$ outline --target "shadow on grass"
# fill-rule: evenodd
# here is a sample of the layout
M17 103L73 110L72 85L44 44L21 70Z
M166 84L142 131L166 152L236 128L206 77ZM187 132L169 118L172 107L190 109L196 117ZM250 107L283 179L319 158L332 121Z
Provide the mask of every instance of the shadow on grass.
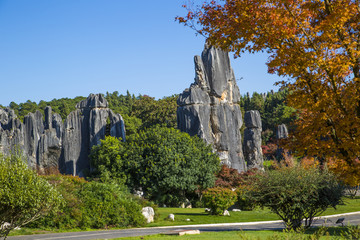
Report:
M213 216L215 215L210 215L206 213L175 213L175 215L182 215L197 216Z

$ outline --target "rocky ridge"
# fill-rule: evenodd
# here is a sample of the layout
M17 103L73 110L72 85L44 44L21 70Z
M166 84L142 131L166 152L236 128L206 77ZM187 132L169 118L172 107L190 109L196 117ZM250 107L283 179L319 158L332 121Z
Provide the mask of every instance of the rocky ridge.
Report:
M124 122L120 114L116 114L109 108L106 99L100 94L90 94L88 98L78 103L75 111L71 112L63 122L59 114L53 113L51 107L47 107L44 111L44 116L38 111L34 113L30 113L24 117L23 123L18 119L13 110L8 108L4 109L0 109L0 151L6 155L19 149L27 160L28 165L41 171L45 171L50 168L58 168L62 173L83 176L85 172L90 170L89 154L92 146L99 144L101 139L108 135L120 137L125 141L125 129Z

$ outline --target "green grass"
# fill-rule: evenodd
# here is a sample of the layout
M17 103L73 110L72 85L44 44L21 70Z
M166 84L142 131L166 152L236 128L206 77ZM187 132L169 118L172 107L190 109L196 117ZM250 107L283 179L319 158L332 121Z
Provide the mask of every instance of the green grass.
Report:
M181 225L207 224L220 223L248 222L259 221L279 220L278 216L268 210L269 209L256 209L252 211L230 212L231 216L213 216L204 212L204 208L183 209L181 208L159 208L158 210L160 215L158 220L154 223L147 224L146 227L168 226ZM322 215L330 215L343 213L360 211L360 198L355 199L345 198L344 201L344 205L339 205L336 210L331 208L327 209ZM37 234L50 233L67 232L84 231L84 229L33 229L24 227L20 230L15 230L10 233L11 236L18 235L24 235ZM166 217L171 213L175 215L175 221L173 222L166 219ZM100 230L98 229L86 229L85 231ZM186 221L186 219L190 219L190 221Z
M147 227L165 226L182 225L204 224L219 223L249 222L262 221L279 220L279 217L268 209L262 209L258 208L252 211L230 212L230 216L214 216L210 215L204 211L204 208L185 209L179 208L159 208L158 210L160 215L158 220L154 223L148 224ZM325 211L321 216L327 215L331 215L343 213L360 211L360 198L355 199L345 198L344 200L344 204L337 207L337 209L330 208ZM171 221L166 219L169 214L175 214L175 221ZM190 219L190 221L186 221L186 219Z
M162 234L138 237L134 237L118 238L113 240L124 240L122 239L137 240L143 239L154 240L178 239L184 240L208 240L231 239L237 239L242 240L255 239L264 240L262 239L273 240L279 240L284 239L290 240L302 239L309 236L315 232L317 228L313 229L310 229L304 233L286 233L282 231L235 231L213 232L202 232L197 235L186 235L182 236L166 235ZM332 227L327 229L327 233L324 234L320 239L324 240L329 239L339 239L341 233L346 228L342 227ZM341 239L345 238L340 238Z

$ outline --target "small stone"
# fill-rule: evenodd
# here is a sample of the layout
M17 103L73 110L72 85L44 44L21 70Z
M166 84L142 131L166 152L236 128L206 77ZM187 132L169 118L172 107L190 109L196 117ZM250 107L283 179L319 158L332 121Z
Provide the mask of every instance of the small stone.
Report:
M230 214L228 210L225 210L223 214L223 216L230 216Z
M154 222L154 218L155 214L154 209L151 207L145 207L142 209L142 213L145 218L148 224L149 223Z
M176 220L175 219L175 218L174 214L169 214L167 218L168 219L172 221Z
M239 209L234 209L231 211L236 212L241 212L241 210Z

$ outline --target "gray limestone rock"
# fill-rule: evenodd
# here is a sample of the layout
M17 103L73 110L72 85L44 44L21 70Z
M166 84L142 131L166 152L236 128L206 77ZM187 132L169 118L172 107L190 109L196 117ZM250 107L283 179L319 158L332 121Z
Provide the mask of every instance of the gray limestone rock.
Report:
M244 116L245 127L248 128L258 128L262 129L262 125L261 118L259 111L255 110L251 110L251 111L246 112Z
M243 147L245 159L247 163L247 168L250 169L256 168L260 170L264 170L263 163L263 155L261 145L262 140L261 137L262 127L260 113L256 110L252 110L245 113L244 120L246 128L244 131L244 143Z
M63 171L68 174L83 176L88 171L90 171L90 166L89 155L92 146L99 144L101 139L104 139L106 135L120 137L125 141L125 128L123 120L119 114L115 114L107 107L108 103L104 97L100 94L92 94L86 99L77 104L77 110L71 112L65 121L64 125L63 142Z
M51 129L52 127L52 110L50 106L47 106L44 111L45 117L44 128L47 129Z
M41 135L40 140L38 145L37 162L37 166L38 170L44 173L50 172L55 169L58 169L60 156L61 156L62 146L60 139L57 137L55 129L48 129Z
M28 113L24 118L25 131L24 134L24 155L27 159L28 165L33 168L37 167L36 166L37 160L36 162L37 157L36 156L38 144L40 137L38 129L42 127L41 126L37 121L42 113L38 114Z
M80 102L76 105L77 110L78 109L83 109L104 108L108 108L108 103L104 96L101 94L90 94L87 99Z
M99 144L101 139L108 135L120 137L125 141L125 129L124 122L120 114L115 114L107 107L108 103L102 94L91 94L87 99L77 104L77 109L70 113L63 124L62 120L59 114L53 113L51 107L46 107L45 112L45 120L40 112L30 113L24 117L24 124L17 119L13 110L9 109L0 109L0 152L7 155L16 149L20 149L26 158L29 166L45 172L49 169L57 168L63 173L83 176L90 168L89 154L92 146Z
M51 124L52 128L56 130L56 134L59 139L63 138L62 137L63 129L63 124L62 119L60 115L56 113L55 113L53 114L52 115L51 120Z
M288 130L285 124L280 124L282 125L278 125L276 133L276 138L278 142L278 144L280 140L288 138ZM283 159L284 157L284 149L278 146L278 148L276 152L276 155L278 159Z
M277 131L276 134L276 138L279 139L286 139L288 136L288 130L285 124L280 124L282 125L278 125Z
M177 101L178 105L177 114L178 128L182 131L189 133L191 135L196 135L205 140L208 144L212 144L214 149L218 154L223 164L236 169L240 172L246 170L246 167L242 150L242 144L240 130L242 123L242 118L239 104L240 96L240 92L235 80L234 73L230 65L230 60L227 53L217 48L205 46L202 56L195 56L194 60L195 66L195 82L179 96Z

